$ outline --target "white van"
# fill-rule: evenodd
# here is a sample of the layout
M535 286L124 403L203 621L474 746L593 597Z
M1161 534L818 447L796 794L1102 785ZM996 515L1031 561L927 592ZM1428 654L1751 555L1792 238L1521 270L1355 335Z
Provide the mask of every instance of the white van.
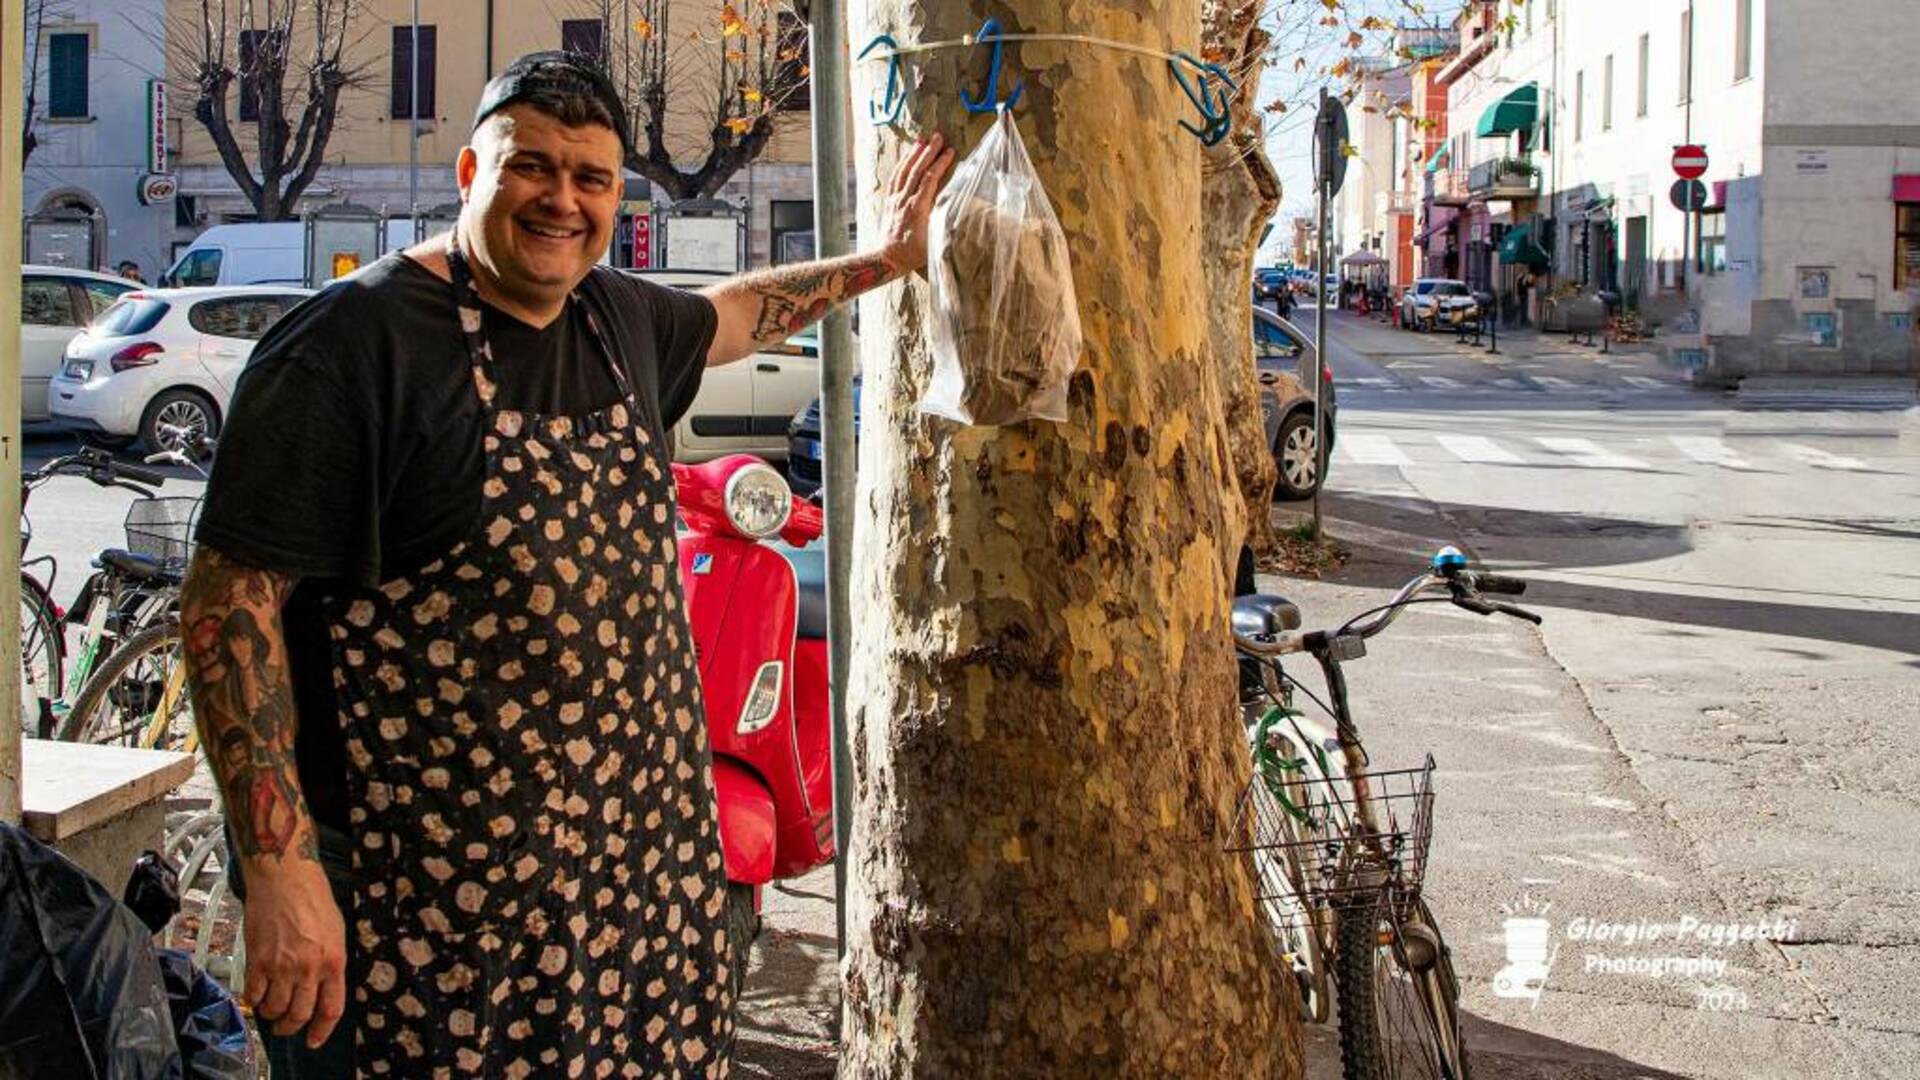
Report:
M161 281L167 287L197 287L235 285L279 285L300 286L304 284L305 225L300 222L223 224L205 230L179 258ZM400 250L412 244L413 225L405 218L387 221L386 251Z

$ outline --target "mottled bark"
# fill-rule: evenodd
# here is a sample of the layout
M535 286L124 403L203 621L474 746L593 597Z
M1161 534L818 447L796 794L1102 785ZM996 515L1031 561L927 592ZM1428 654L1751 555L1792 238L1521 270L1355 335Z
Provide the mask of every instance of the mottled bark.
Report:
M1257 552L1269 550L1273 543L1270 507L1278 472L1263 422L1248 312L1252 272L1260 236L1281 203L1281 184L1266 154L1257 97L1269 37L1258 25L1266 0L1203 0L1203 38L1206 56L1237 75L1242 89L1232 104L1233 134L1205 151L1201 189L1202 246L1207 285L1210 360L1222 398L1232 468L1238 531Z
M849 877L843 1078L1299 1076L1291 991L1277 975L1243 862L1221 851L1248 765L1235 714L1233 662L1224 628L1231 577L1226 430L1205 320L1199 143L1175 125L1189 108L1162 63L1125 53L1052 43L1008 44L1003 88L1027 80L1015 117L1069 240L1086 343L1066 422L969 429L913 410L928 379L926 286L916 279L871 294L862 310L863 430L853 576L855 638L849 690L856 789ZM1198 0L1120 0L1091 4L865 0L851 5L853 42L888 31L904 42L959 37L994 15L1006 32L1080 31L1171 49L1192 47L1199 34ZM864 231L873 227L873 196L912 137L937 130L968 151L991 121L961 112L959 90L975 91L988 64L982 51L943 50L908 63L909 110L898 130L855 125ZM885 67L855 66L856 113Z

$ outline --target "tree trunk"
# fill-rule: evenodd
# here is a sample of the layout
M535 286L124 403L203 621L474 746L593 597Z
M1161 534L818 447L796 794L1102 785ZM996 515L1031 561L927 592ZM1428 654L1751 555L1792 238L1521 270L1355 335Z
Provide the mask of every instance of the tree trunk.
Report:
M1015 118L1068 238L1086 343L1066 422L970 429L914 411L928 378L926 285L917 279L869 297L861 314L865 415L853 573L856 620L849 689L856 788L848 892L843 1078L1299 1076L1299 1045L1291 986L1278 976L1243 859L1222 853L1237 797L1248 775L1226 624L1232 552L1224 499L1232 481L1204 311L1199 143L1175 124L1191 110L1161 61L1078 44L1008 43L1002 90L1026 80ZM994 15L1005 32L1083 32L1172 50L1192 48L1199 35L1198 0L1110 0L1092 21L1065 19L1056 0L959 4L929 0L864 0L851 5L853 47L884 31L905 42L958 38ZM969 150L992 121L961 112L959 90L977 91L988 63L983 49L918 54L903 73L912 94L902 130L855 124L864 234L872 235L877 194L913 136L936 131ZM854 75L856 117L886 68L861 64Z
M1248 544L1258 553L1272 549L1271 503L1277 478L1275 459L1263 422L1248 310L1253 267L1260 236L1281 202L1280 182L1265 153L1257 95L1268 37L1258 26L1265 0L1204 0L1203 39L1209 56L1239 76L1241 90L1232 103L1233 134L1205 151L1201 188L1201 215L1212 365L1224 404L1227 439L1238 504L1244 511L1237 523Z

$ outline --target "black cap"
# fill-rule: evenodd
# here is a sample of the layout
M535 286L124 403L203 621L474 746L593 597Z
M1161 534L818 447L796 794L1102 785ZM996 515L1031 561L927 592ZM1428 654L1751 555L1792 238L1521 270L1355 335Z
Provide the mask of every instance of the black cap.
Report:
M591 58L565 51L544 51L523 55L486 84L474 117L475 130L488 117L501 109L539 93L586 94L598 99L606 108L624 153L632 150L625 105L613 83Z

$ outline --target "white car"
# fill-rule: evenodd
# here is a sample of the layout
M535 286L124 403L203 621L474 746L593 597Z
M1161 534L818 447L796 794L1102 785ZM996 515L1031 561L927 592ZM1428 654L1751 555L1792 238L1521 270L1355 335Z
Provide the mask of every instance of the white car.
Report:
M676 460L698 462L734 453L750 453L767 459L784 460L789 452L788 424L820 393L817 328L809 327L780 345L762 349L747 360L705 371L695 399L671 434ZM709 271L644 270L628 272L655 283L693 290L724 280L727 275Z
M21 384L21 420L30 423L48 420L48 385L61 365L69 342L125 293L140 287L137 283L117 277L66 267L27 265L22 267L20 346Z
M1433 332L1445 322L1456 321L1455 316L1470 316L1477 308L1477 302L1466 283L1455 279L1422 278L1415 281L1413 286L1401 298L1400 322L1403 329Z
M309 290L274 286L142 289L126 294L69 344L60 371L52 378L47 399L53 420L75 431L83 441L118 449L139 440L149 453L174 448L180 438L164 434L164 425L210 436L217 436L235 385L255 345L275 321L310 294Z

